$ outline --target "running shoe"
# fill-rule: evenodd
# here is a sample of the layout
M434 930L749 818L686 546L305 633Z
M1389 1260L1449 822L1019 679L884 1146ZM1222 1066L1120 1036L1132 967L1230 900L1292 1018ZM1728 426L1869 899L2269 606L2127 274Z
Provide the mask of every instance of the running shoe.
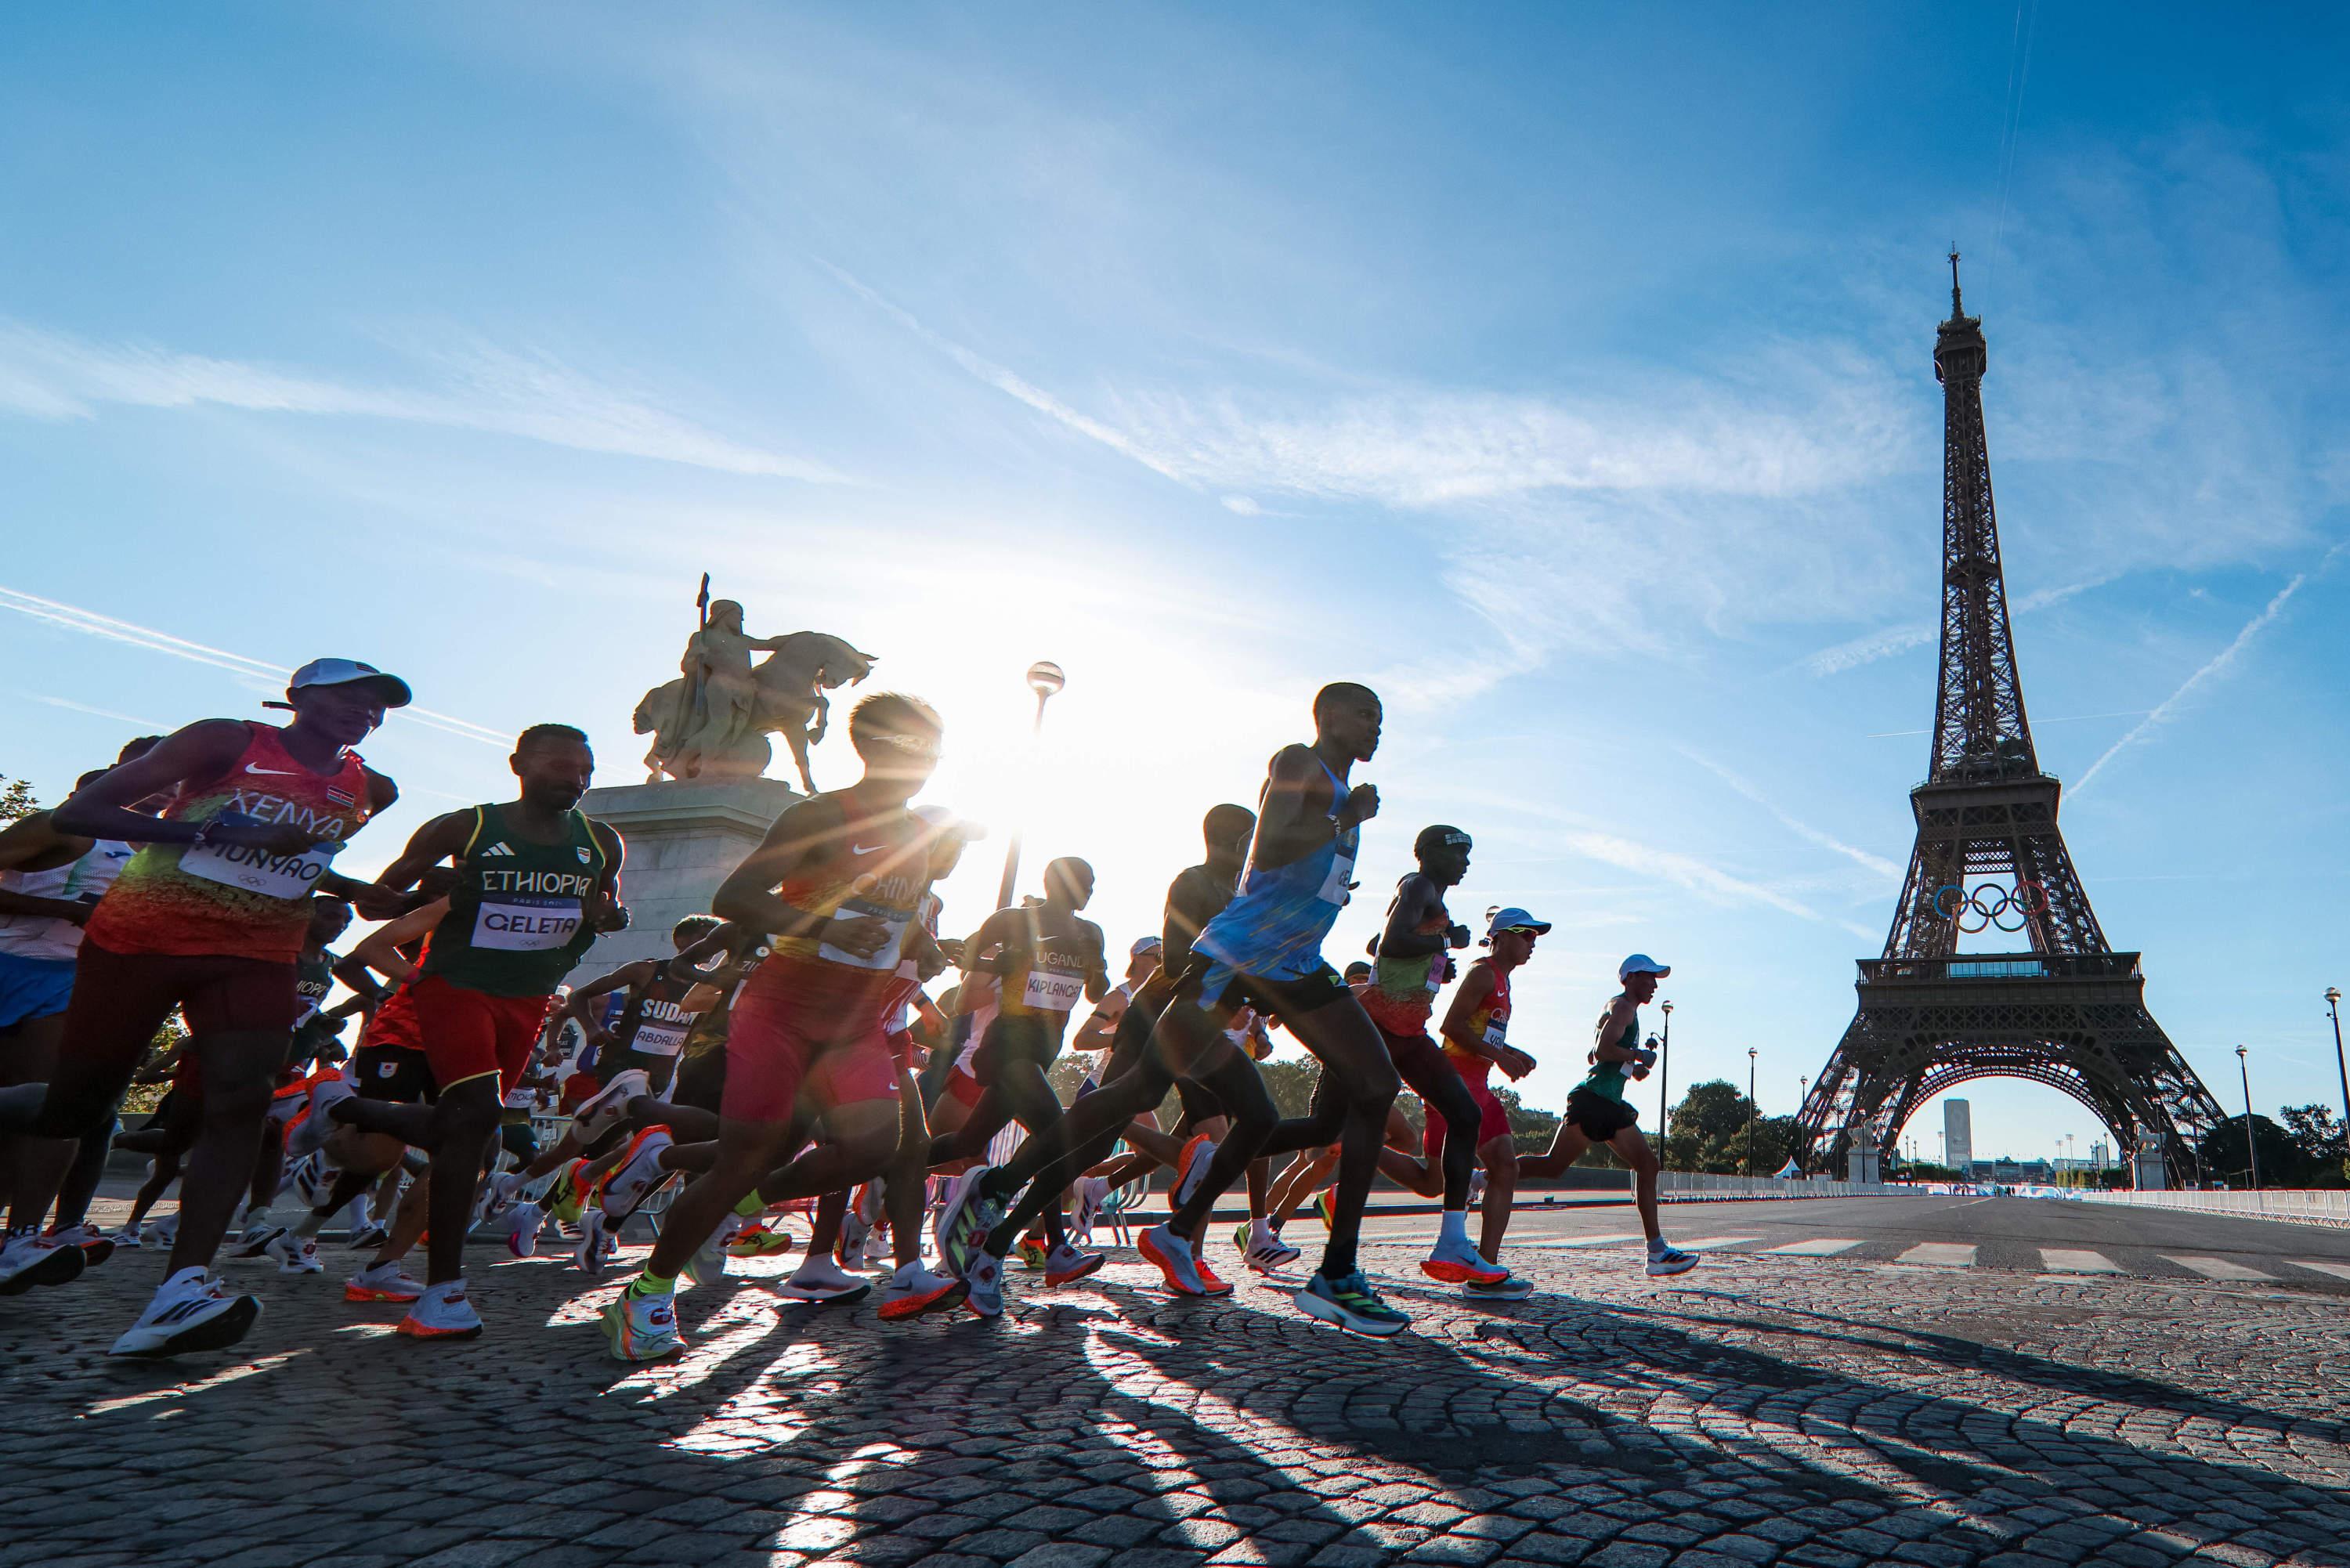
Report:
M1075 1211L1070 1225L1071 1236L1081 1243L1089 1243L1109 1191L1107 1179L1100 1177L1082 1177L1076 1184Z
M1304 1288L1295 1293L1293 1299L1301 1309L1315 1318L1338 1324L1343 1329L1375 1337L1386 1337L1400 1332L1409 1325L1409 1316L1384 1303L1359 1269L1336 1281L1317 1272Z
M76 1225L48 1231L49 1239L60 1243L76 1246L82 1251L87 1267L95 1268L107 1261L115 1250L114 1239L104 1234L92 1223L85 1221Z
M673 1359L688 1348L677 1331L673 1297L666 1293L639 1293L631 1285L603 1309L600 1315L612 1358L626 1362L647 1363Z
M1235 1246L1243 1253L1244 1265L1260 1273L1270 1274L1285 1268L1298 1260L1302 1254L1299 1250L1284 1242L1277 1232L1267 1231L1262 1238L1251 1241L1251 1226L1243 1223L1236 1232Z
M397 1325L395 1333L412 1338L439 1341L465 1340L481 1336L484 1325L468 1300L463 1278L426 1288Z
M580 1105L573 1116L573 1128L581 1145L592 1145L611 1131L626 1116L628 1099L649 1092L649 1075L643 1069L631 1068L616 1075L599 1092Z
M372 1221L351 1230L348 1244L351 1249L371 1251L382 1247L389 1240L389 1229L380 1222Z
M307 1112L287 1134L285 1142L286 1157L299 1161L320 1150L338 1126L330 1115L333 1106L356 1097L357 1092L350 1083L339 1076L323 1078L312 1085L307 1099Z
M1316 1196L1313 1202L1314 1210L1326 1230L1336 1230L1336 1204L1335 1188L1325 1189Z
M509 1252L517 1259L534 1256L546 1221L546 1211L536 1203L525 1201L515 1206L507 1215L508 1228L504 1241Z
M780 1225L771 1228L764 1222L755 1221L749 1224L725 1246L730 1257L741 1259L761 1258L789 1251L794 1243L792 1235Z
M725 1278L728 1260L723 1243L731 1237L731 1231L722 1225L721 1230L712 1233L689 1259L681 1271L683 1276L694 1285L703 1287L715 1285ZM731 1216L730 1220L739 1222L739 1218Z
M323 1272L324 1264L318 1258L315 1239L285 1232L271 1241L266 1250L268 1255L278 1262L280 1274L287 1275L316 1274Z
M853 1199L844 1213L832 1251L835 1262L844 1270L854 1269L861 1263L869 1228L856 1211L856 1205Z
M973 1314L984 1318L999 1317L1003 1311L1003 1261L983 1250L975 1254L964 1280L969 1289L964 1303Z
M425 1288L421 1282L404 1274L397 1261L373 1264L347 1281L345 1298L347 1302L410 1303L420 1298Z
M899 1269L884 1285L878 1315L886 1322L908 1321L930 1313L952 1309L965 1299L970 1287L962 1279L932 1273L918 1262Z
M583 1179L588 1161L574 1158L557 1171L547 1189L548 1208L559 1223L577 1224L593 1188L592 1181Z
M316 1209L328 1195L334 1178L329 1174L323 1151L314 1151L295 1163L289 1173L289 1182L299 1202L307 1209Z
M1481 1205L1488 1186L1487 1171L1481 1168L1473 1169L1466 1194L1465 1206L1473 1210Z
M1700 1255L1680 1251L1659 1239L1649 1243L1646 1272L1651 1278L1679 1274L1695 1267L1700 1261Z
M1030 1272L1043 1272L1048 1268L1049 1252L1045 1243L1039 1237L1023 1237L1015 1250L1024 1268Z
M653 1127L637 1133L625 1156L603 1184L601 1206L608 1229L616 1233L622 1223L674 1173L661 1168L659 1158L671 1147L674 1140L667 1127Z
M1189 1140L1179 1153L1176 1179L1170 1195L1170 1210L1180 1209L1196 1190L1219 1147L1204 1134L1198 1134Z
M250 1294L227 1295L218 1282L208 1279L201 1268L192 1267L179 1271L164 1282L138 1319L112 1345L109 1355L130 1357L157 1357L223 1348L241 1340L261 1313L261 1301Z
M872 1291L872 1282L843 1272L829 1255L810 1254L792 1276L769 1287L775 1293L793 1300L828 1304L851 1303L862 1299Z
M257 1257L265 1253L270 1242L286 1234L287 1228L265 1222L249 1226L239 1237L224 1249L224 1256L240 1259Z
M169 1249L175 1243L179 1217L175 1210L172 1214L148 1221L142 1232L145 1246Z
M1170 1290L1183 1295L1205 1296L1210 1293L1190 1244L1173 1233L1170 1227L1162 1223L1142 1231L1137 1238L1137 1248L1142 1256L1159 1269Z
M141 1249L144 1243L138 1229L127 1224L109 1234L108 1239L113 1241L119 1249Z
M1204 1293L1211 1296L1220 1296L1232 1294L1234 1288L1213 1271L1202 1254L1195 1252L1192 1261L1192 1265L1204 1288Z
M592 1275L598 1272L607 1253L605 1243L607 1234L602 1210L591 1208L582 1211L579 1223L580 1236L573 1252L573 1266Z
M982 1179L993 1168L983 1167L963 1174L950 1191L945 1210L941 1216L937 1229L941 1263L948 1272L960 1275L966 1270L989 1234L1003 1219L1006 1204L986 1191Z
M1045 1284L1049 1288L1059 1287L1092 1274L1105 1266L1107 1260L1103 1254L1083 1251L1066 1242L1050 1251L1045 1262Z
M484 1222L502 1216L514 1205L526 1181L518 1170L493 1175L484 1185L480 1221Z
M1509 1277L1509 1271L1487 1261L1465 1240L1440 1240L1435 1249L1420 1264L1421 1272L1433 1280L1448 1284L1494 1283Z
M1471 1299L1513 1300L1523 1299L1533 1293L1534 1286L1531 1282L1513 1274L1493 1282L1465 1282L1461 1288L1461 1295Z
M36 1286L63 1285L79 1277L88 1264L80 1247L30 1231L11 1237L0 1250L0 1295L16 1295Z

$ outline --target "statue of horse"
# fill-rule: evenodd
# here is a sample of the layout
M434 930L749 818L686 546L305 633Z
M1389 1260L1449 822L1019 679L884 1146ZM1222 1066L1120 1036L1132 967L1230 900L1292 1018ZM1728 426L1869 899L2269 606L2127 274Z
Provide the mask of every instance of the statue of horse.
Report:
M761 775L773 757L768 733L784 734L805 791L816 793L808 761L809 747L821 742L828 727L829 702L824 692L864 680L878 659L830 633L801 632L775 639L768 656L753 667L754 698L749 724L739 729L716 723L707 712L696 713L687 681L681 676L647 692L634 712L634 732L654 736L645 760L652 778L754 777Z

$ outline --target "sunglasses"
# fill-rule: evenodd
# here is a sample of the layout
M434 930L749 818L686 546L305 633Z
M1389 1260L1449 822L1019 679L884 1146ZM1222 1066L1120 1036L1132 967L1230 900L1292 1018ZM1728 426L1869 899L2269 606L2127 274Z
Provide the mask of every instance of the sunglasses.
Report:
M1541 928L1520 925L1502 929L1503 934L1523 934L1530 938L1537 937L1543 932Z

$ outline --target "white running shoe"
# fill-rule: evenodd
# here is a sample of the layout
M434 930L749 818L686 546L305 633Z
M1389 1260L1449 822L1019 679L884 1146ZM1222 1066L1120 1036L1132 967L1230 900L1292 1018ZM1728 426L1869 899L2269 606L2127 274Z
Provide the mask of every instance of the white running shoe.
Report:
M115 1250L115 1243L112 1238L101 1232L97 1226L86 1220L76 1225L54 1230L49 1232L49 1239L61 1244L76 1246L83 1252L87 1267L95 1268L108 1260Z
M505 1240L510 1253L516 1258L526 1258L534 1255L546 1220L546 1211L537 1204L525 1201L515 1206L506 1216L508 1229Z
M280 1274L292 1275L322 1273L324 1266L318 1257L315 1238L297 1236L289 1231L281 1233L268 1243L265 1252L278 1262Z
M641 1295L633 1287L626 1288L600 1314L611 1356L625 1362L645 1363L671 1359L684 1353L687 1346L677 1331L672 1294L666 1293Z
M672 1146L674 1139L667 1127L654 1127L639 1134L620 1164L605 1181L600 1200L607 1223L615 1235L623 1222L674 1173L661 1168L659 1158Z
M271 1242L287 1233L286 1227L264 1222L252 1225L224 1250L225 1256L241 1259L263 1256Z
M334 1105L357 1097L357 1091L348 1080L338 1076L322 1079L310 1089L307 1112L286 1137L285 1150L288 1158L302 1159L320 1150L338 1125L329 1115Z
M1093 1231L1109 1191L1109 1183L1105 1177L1082 1177L1076 1184L1075 1212L1069 1226L1069 1234L1072 1241L1079 1245L1090 1245Z
M842 1271L832 1257L811 1252L791 1277L771 1287L775 1293L795 1300L826 1303L851 1302L861 1299L872 1290L871 1281L854 1277Z
M966 1282L951 1276L933 1273L918 1262L897 1270L884 1285L878 1314L885 1321L905 1321L935 1311L950 1309L966 1298L969 1288Z
M1472 1211L1480 1206L1486 1192L1488 1184L1487 1172L1482 1167L1472 1171L1466 1195L1465 1207Z
M1067 1284L1096 1272L1105 1265L1107 1258L1099 1253L1084 1251L1066 1241L1047 1253L1045 1267L1045 1282L1048 1288Z
M109 1354L120 1356L154 1357L223 1348L240 1341L261 1313L261 1302L251 1294L228 1295L218 1282L208 1279L202 1268L189 1267L165 1280L139 1318L115 1343Z
M1259 1273L1273 1274L1298 1261L1302 1255L1299 1250L1284 1242L1278 1233L1268 1229L1260 1233L1252 1226L1243 1224L1241 1229L1243 1234L1235 1240L1241 1243L1245 1265Z
M36 1286L61 1285L78 1278L88 1265L80 1247L31 1231L12 1236L0 1250L0 1295L15 1295Z
M592 1144L606 1135L625 1117L628 1099L649 1092L649 1077L645 1070L630 1068L617 1075L598 1093L581 1104L573 1116L573 1128L582 1145Z
M168 1249L174 1245L179 1223L179 1214L175 1210L172 1214L149 1221L142 1232L146 1246Z
M598 1272L606 1255L606 1227L602 1211L595 1207L582 1210L579 1240L573 1251L573 1266L592 1275Z
M404 1273L397 1261L370 1265L347 1281L345 1298L347 1302L364 1303L387 1302L406 1304L420 1298L425 1287L421 1282Z
M962 1277L969 1289L965 1303L974 1314L985 1318L1000 1316L1003 1310L1003 1260L989 1253L983 1248L974 1251Z
M693 1285L705 1287L714 1285L725 1279L729 1259L725 1248L743 1223L742 1216L729 1214L726 1221L698 1248L683 1267L682 1273Z
M468 1300L463 1277L456 1280L426 1287L396 1327L397 1334L412 1338L430 1340L463 1340L480 1336L484 1325Z
M316 1209L329 1195L336 1175L327 1164L323 1151L316 1151L296 1162L289 1175L289 1182L299 1202L307 1209Z
M1700 1261L1700 1255L1679 1251L1659 1238L1651 1241L1648 1247L1646 1272L1650 1277L1660 1277L1679 1274L1695 1267Z
M109 1234L109 1239L114 1241L119 1248L129 1249L140 1249L145 1245L139 1229L126 1225Z
M520 1172L505 1172L493 1175L485 1185L482 1218L484 1222L503 1216L515 1203L525 1182Z
M1531 1296L1534 1288L1531 1282L1513 1274L1498 1282L1482 1283L1472 1280L1462 1283L1460 1288L1461 1295L1469 1299L1517 1300Z

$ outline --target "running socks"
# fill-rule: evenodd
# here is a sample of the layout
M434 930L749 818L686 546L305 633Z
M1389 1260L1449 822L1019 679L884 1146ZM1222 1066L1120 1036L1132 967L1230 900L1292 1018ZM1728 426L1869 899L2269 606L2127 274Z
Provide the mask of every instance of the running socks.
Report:
M676 1276L660 1277L647 1269L629 1287L628 1294L639 1297L672 1294L675 1289Z
M1440 1246L1450 1241L1467 1245L1465 1224L1466 1210L1448 1210L1442 1211L1440 1226Z

